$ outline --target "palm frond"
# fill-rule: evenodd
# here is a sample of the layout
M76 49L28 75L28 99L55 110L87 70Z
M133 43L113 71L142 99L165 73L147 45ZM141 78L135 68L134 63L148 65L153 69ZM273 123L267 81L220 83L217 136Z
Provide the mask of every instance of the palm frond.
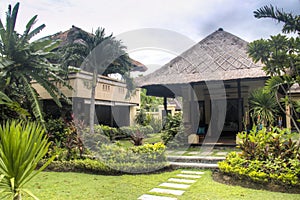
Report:
M287 13L282 10L284 9L278 9L276 6L275 8L271 5L269 6L265 6L254 11L254 16L257 18L271 18L277 20L278 22L282 22L284 23L283 30L282 30L284 33L299 32L300 30L299 15L294 16L292 13Z

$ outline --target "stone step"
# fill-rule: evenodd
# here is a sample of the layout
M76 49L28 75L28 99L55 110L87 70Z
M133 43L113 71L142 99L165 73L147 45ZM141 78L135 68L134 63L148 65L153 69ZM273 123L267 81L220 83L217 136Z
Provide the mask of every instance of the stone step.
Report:
M191 168L208 169L216 169L218 168L218 164L210 163L197 163L181 162L169 162L169 164L173 167L180 167L178 168L183 167Z
M212 156L178 156L174 155L176 156L167 156L168 161L173 162L179 162L196 163L201 163L216 164L221 161L225 160L226 157L222 156L216 156L218 157Z
M202 175L205 173L201 171L194 171L182 170L181 173L186 174L191 174Z
M174 182L183 183L187 183L191 184L196 182L196 180L185 179L179 178L171 178L167 180L170 182Z
M177 174L176 176L184 178L188 178L197 179L202 177L198 175L181 174Z
M140 200L177 200L177 198L171 197L167 197L161 196L151 195L145 194L141 196L137 199Z
M163 183L158 186L163 187L165 187L179 189L186 189L190 187L191 186L186 184L172 183Z
M180 190L167 189L157 188L153 188L153 189L148 192L152 192L157 193L170 194L180 196L186 191Z

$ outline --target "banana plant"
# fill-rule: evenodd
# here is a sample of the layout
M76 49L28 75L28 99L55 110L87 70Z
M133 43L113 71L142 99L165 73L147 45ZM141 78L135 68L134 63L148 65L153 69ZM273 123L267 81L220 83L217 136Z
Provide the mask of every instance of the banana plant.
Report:
M49 37L42 38L38 40L31 42L32 38L45 28L44 24L32 29L37 19L37 15L31 18L27 24L24 33L20 34L15 31L15 27L19 6L19 2L12 8L10 4L6 13L6 26L4 26L1 19L0 20L0 90L10 97L14 97L13 100L17 101L22 105L31 105L30 109L35 118L41 122L44 122L42 110L41 109L39 96L31 82L35 82L44 88L51 96L58 106L62 106L60 100L62 98L69 102L69 100L61 91L57 86L57 84L71 88L61 75L66 73L61 66L52 64L49 60L55 55L54 50L59 46L59 41L54 41Z

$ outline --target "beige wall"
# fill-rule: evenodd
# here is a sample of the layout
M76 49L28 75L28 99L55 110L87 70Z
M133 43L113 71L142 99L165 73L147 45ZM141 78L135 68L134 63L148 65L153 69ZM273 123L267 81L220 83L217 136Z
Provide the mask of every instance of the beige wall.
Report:
M110 101L119 102L125 103L140 104L140 89L137 89L134 93L130 98L126 98L127 88L126 90L126 85L124 82L120 81L107 77L103 76L99 76L97 85L96 90L96 100ZM83 71L79 73L73 73L69 75L69 84L73 87L73 91L65 87L58 85L61 91L69 98L74 97L82 98L86 99L90 99L91 93L91 81L92 77L91 73L85 72ZM43 87L33 82L33 87L37 90L40 95L42 99L51 99L51 96L45 91Z

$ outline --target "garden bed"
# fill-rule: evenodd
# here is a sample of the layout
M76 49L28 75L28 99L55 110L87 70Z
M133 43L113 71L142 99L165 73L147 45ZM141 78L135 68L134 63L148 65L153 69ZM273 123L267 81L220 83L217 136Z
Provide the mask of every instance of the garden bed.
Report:
M255 189L260 190L266 190L276 192L289 193L300 194L300 188L296 186L287 186L276 184L272 182L266 183L261 183L252 181L250 178L245 177L243 178L228 174L220 172L221 171L215 171L212 173L212 177L214 181L224 184L229 185L239 186L247 188Z

